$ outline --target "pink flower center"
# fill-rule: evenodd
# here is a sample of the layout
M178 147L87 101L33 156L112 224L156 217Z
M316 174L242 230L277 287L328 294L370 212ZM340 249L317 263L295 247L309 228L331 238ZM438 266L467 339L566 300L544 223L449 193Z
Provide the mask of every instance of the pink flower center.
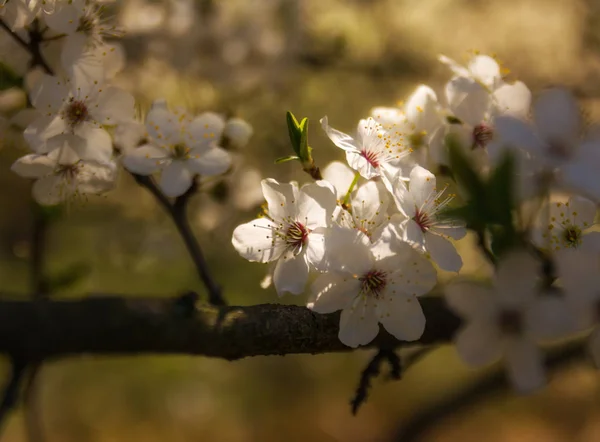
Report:
M473 134L472 132L473 141L472 148L474 149L478 147L485 148L488 143L492 140L494 132L492 127L488 125L481 123L473 128Z
M293 222L288 228L285 236L285 240L289 247L293 249L296 253L300 251L305 244L306 244L308 240L309 230L302 224L298 222Z
M359 153L366 159L369 164L375 168L378 168L379 166L378 156L376 152L364 150Z
M416 208L416 212L413 218L416 224L420 227L423 232L427 231L431 226L432 222L430 218L427 213Z
M378 270L372 270L367 273L358 279L361 283L361 293L376 299L381 299L383 291L387 284L386 273Z

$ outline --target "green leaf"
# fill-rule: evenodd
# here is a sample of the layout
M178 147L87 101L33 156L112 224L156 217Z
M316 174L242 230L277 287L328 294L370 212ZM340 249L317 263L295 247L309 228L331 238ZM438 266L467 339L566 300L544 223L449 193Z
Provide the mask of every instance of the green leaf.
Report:
M312 149L308 145L308 118L304 117L300 123L299 128L301 132L299 150L299 156L302 162L311 162L311 153Z
M281 157L275 160L275 164L279 164L295 160L299 160L301 159L297 156L284 156L286 157Z
M293 149L297 156L301 157L300 148L302 137L302 131L298 122L295 116L290 111L286 111L286 120L291 144Z
M445 139L448 150L450 166L456 181L469 194L469 198L473 200L477 203L485 204L485 199L484 182L475 170L473 165L464 153L459 140L455 135L449 134Z
M486 190L488 202L488 209L490 216L490 222L499 224L512 230L512 214L514 207L514 177L515 161L513 155L506 150L497 167L492 172L488 181Z

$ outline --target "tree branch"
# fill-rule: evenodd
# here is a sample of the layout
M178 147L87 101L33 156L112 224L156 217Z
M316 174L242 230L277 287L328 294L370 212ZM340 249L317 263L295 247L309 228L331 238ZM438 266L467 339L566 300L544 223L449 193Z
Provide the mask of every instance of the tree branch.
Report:
M393 440L400 442L411 442L420 440L429 430L449 416L466 409L487 398L509 391L505 370L497 369L453 395L443 398L439 403L434 403L431 408L427 408L417 414L399 429ZM578 341L566 344L549 352L546 361L547 369L558 369L582 358L585 354L585 344Z
M34 363L44 360L78 354L192 354L234 360L246 357L264 355L309 354L350 351L338 338L339 313L320 315L302 306L266 304L244 307L208 306L190 307L176 299L160 298L131 298L106 296L74 300L51 300L40 302L9 300L0 301L0 352L9 354L16 359ZM427 344L449 341L459 324L459 319L446 309L443 298L429 297L421 300L428 324L421 339L414 343ZM390 347L399 345L398 341L382 329L378 337L371 343L371 347Z

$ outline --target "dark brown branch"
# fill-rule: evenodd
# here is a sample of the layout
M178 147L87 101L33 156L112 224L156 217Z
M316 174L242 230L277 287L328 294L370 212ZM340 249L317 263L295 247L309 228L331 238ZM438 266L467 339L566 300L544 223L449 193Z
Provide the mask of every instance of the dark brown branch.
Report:
M152 353L157 354L194 354L233 360L251 356L270 355L329 353L351 350L338 340L339 314L320 315L300 306L266 304L246 307L219 307L205 306L197 307L191 316L176 300L165 298L92 297L80 300L32 302L24 301L0 301L0 352L7 353L20 360L31 362L78 354L101 354L106 355ZM421 300L427 320L426 330L418 343L425 344L447 342L458 327L460 321L445 307L443 298L430 297ZM372 346L392 348L400 343L382 329Z
M446 418L475 404L480 401L510 390L504 370L498 369L453 395L445 398L439 402L417 414L399 430L393 440L400 442L411 442L421 440L424 434ZM584 357L584 344L580 342L573 342L550 352L546 360L547 369L558 369Z

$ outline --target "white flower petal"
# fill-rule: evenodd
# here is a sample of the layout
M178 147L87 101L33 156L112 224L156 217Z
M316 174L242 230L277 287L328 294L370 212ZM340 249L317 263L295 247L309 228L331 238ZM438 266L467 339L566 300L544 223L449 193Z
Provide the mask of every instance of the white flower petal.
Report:
M122 89L115 87L105 87L99 94L96 103L97 106L89 110L97 122L101 124L112 125L129 121L133 119L134 115L135 101L133 96L128 92Z
M187 167L186 163L183 161L174 160L169 165L165 166L162 170L159 186L165 195L169 197L177 197L182 195L192 186L193 176Z
M566 148L573 148L573 140L577 139L581 121L580 111L576 101L572 94L567 89L557 88L553 88L545 91L539 96L534 104L533 110L535 123L542 138L549 143L560 143Z
M385 292L384 299L377 301L377 309L379 320L388 332L398 339L404 341L414 341L419 339L422 335L425 328L425 324L426 320L419 302L416 296L405 296L392 294L390 288Z
M296 219L297 211L296 203L299 191L296 185L289 183L279 183L275 180L270 178L262 181L261 183L263 194L267 203L270 216L277 221L281 221L289 217L295 220Z
M357 152L348 150L346 153L346 158L349 166L353 169L357 171L365 179L369 180L380 175L378 168L374 167L364 156Z
M328 125L328 117L324 116L320 121L322 127L325 132L332 142L337 146L347 151L357 152L360 150L357 145L354 139L350 136L333 128Z
M230 168L232 162L231 157L227 151L219 147L212 147L197 154L196 153L198 149L193 149L190 153L190 157L187 161L189 167L191 171L197 174L205 176L213 176L222 174Z
M468 68L471 74L474 78L490 88L495 88L501 78L500 67L495 59L486 55L477 55L471 59Z
M273 277L273 281L277 294L280 296L287 292L294 294L299 294L303 293L308 277L309 271L309 267L304 253L294 256L289 253L285 253L277 262Z
M356 224L367 231L370 231L373 227L378 226L387 218L387 209L389 200L386 193L382 192L377 183L370 181L358 188L356 195L351 199L352 212L352 216Z
M109 161L113 154L112 140L108 132L104 129L87 122L82 122L74 132L77 137L78 142L72 146L72 147L82 159L92 161Z
M495 100L495 113L509 115L519 118L527 118L531 104L531 92L527 86L521 81L516 81L514 84L504 83L494 91L493 96Z
M146 118L146 129L154 144L161 146L164 145L171 145L179 143L182 141L182 137L181 126L178 117L172 112L159 107L151 109Z
M337 204L335 194L335 190L332 185L323 180L322 180L302 186L298 193L297 204L298 215L301 219L297 220L306 224L306 227L313 229L317 227L324 227L331 224L332 216Z
M221 115L211 112L205 112L192 120L192 122L188 125L187 130L190 139L189 141L190 145L207 145L211 143L218 143L222 136L225 126L225 120Z
M319 275L311 287L311 291L312 295L307 304L308 308L322 314L330 313L347 308L358 294L361 284L358 280L350 275L331 272Z
M65 83L65 82L56 77L44 74L34 86L30 94L30 98L32 103L38 110L44 114L57 112L62 106L69 96L69 87Z
M48 175L52 173L56 165L55 161L49 158L46 155L30 154L16 160L11 167L11 170L21 176L27 178L39 178Z
M58 204L72 196L76 188L71 184L65 182L61 176L53 175L48 175L37 180L33 185L32 190L32 194L35 201L42 205L54 205Z
M464 282L455 282L448 285L445 289L445 298L447 303L450 308L464 318L471 320L481 319L485 322L491 321L498 311L494 298L493 292L490 288L478 283Z
M306 254L307 260L316 270L323 271L327 270L329 263L326 259L327 257L325 246L325 241L328 230L323 227L318 227L310 232L308 236L308 242L306 246Z
M80 10L74 6L69 4L62 4L61 6L56 8L53 13L44 15L44 19L46 23L52 30L65 34L73 34L77 29L80 22Z
M543 356L539 348L529 340L522 338L515 338L506 343L505 356L507 372L512 384L517 391L523 393L529 393L545 385L546 381L545 371L543 363Z
M462 360L469 366L478 367L489 364L499 359L502 354L502 342L500 332L493 322L478 319L468 323L459 330L455 337L455 342L457 351Z
M47 144L47 140L66 131L66 126L65 122L61 117L55 116L43 116L36 119L28 125L24 132L24 137L32 150L38 153L47 153L49 149Z
M408 219L404 224L404 239L409 242L421 248L425 246L425 238L424 233L420 226L412 219Z
M436 262L439 266L441 268L448 271L459 272L463 264L462 259L454 246L450 241L438 235L436 235L430 232L425 232L424 236L425 240L425 247L427 251L431 256L432 260Z
M379 331L379 327L374 304L369 298L357 297L352 307L343 310L340 317L340 327L338 336L341 342L348 346L353 348L370 343L377 335Z
M347 192L354 178L354 172L345 164L339 161L334 161L330 163L322 170L322 178L332 184L336 190L337 199L343 199Z
M325 248L331 269L351 274L356 274L361 275L371 270L374 263L374 259L368 244L368 241L362 233L354 229L345 228L334 225L325 239Z
M499 138L498 143L499 150L512 148L523 149L536 155L545 155L546 146L544 143L528 124L521 120L510 116L501 116L496 118L494 122L496 134Z
M528 335L538 341L554 339L565 337L567 334L575 331L575 319L570 315L568 306L563 297L554 295L543 295L538 297L529 307L525 313L525 319Z
M419 132L423 131L428 134L433 132L442 122L438 113L438 103L436 94L430 87L420 84L409 98L405 107L405 113L407 120L411 122L414 126L414 131Z
M376 267L388 272L389 284L389 289L393 293L397 292L412 295L420 296L429 292L435 285L437 281L437 273L431 263L421 254L405 243L397 240L398 245L390 247L397 253L376 262ZM402 265L393 265L399 259ZM402 248L398 247L403 244Z
M470 78L462 77L455 77L446 84L445 92L449 106L453 114L463 122L472 127L477 125L483 122L491 106L491 97L489 92L484 86Z
M274 241L276 224L265 218L259 218L249 222L238 226L234 231L232 237L232 243L234 247L243 258L253 262L270 262L279 258L286 248L282 241Z
M429 171L420 166L415 166L410 174L409 191L413 198L414 203L419 210L423 208L424 206L432 204L436 193L436 177Z
M540 263L532 256L528 252L519 250L508 253L499 261L494 279L494 283L499 296L499 300L504 305L510 308L517 306L521 306L532 300L536 292L535 290L539 279Z
M161 168L161 160L167 159L166 151L163 149L151 144L147 144L136 148L130 149L126 155L122 159L123 164L126 169L133 173L143 175L149 175L157 171Z

